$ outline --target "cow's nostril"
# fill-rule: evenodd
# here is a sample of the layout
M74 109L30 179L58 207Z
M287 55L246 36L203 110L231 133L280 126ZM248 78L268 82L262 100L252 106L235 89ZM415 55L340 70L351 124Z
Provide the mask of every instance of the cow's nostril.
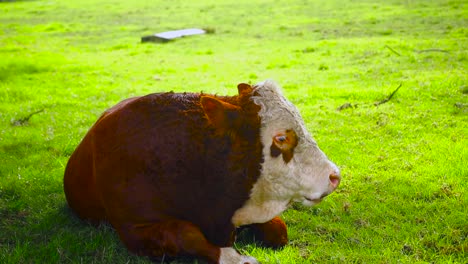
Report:
M333 188L337 188L340 182L341 178L338 174L332 173L332 175L331 173L329 177L330 181L330 185L331 184Z

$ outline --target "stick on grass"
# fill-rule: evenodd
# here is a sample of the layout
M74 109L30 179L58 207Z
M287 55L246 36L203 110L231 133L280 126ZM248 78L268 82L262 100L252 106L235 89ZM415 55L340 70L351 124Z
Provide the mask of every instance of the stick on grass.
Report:
M394 53L399 56L401 56L401 54L394 50L394 49L387 45L384 46Z
M14 120L10 123L14 126L21 126L27 123L32 116L36 114L38 114L44 111L44 109L40 109L40 110L33 112L29 114L25 117L21 118L17 120Z
M435 52L450 53L448 52L450 51L441 49L433 48L432 49L416 50L415 51L415 52L420 53Z
M400 83L400 85L386 98L378 102L374 103L375 106L378 106L382 104L386 103L392 99L392 98L396 93L402 86L402 83Z

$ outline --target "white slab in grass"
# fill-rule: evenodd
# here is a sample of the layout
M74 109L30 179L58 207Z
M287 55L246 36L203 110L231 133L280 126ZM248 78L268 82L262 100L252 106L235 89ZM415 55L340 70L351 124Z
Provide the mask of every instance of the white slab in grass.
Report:
M205 30L201 29L193 28L189 28L191 29L186 29L157 33L153 35L147 36L142 37L142 42L167 42L174 39L187 36L205 34L206 32Z

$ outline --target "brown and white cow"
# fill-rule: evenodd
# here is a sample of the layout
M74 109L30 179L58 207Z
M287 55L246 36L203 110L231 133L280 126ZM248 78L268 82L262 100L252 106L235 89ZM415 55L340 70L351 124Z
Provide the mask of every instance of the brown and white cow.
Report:
M252 86L239 83L237 96L219 96L195 93L160 93L127 99L106 111L92 127L70 158L65 172L64 187L69 206L82 218L95 223L106 221L111 223L128 249L137 254L158 257L189 255L202 258L211 263L235 264L240 263L258 263L253 257L240 255L233 247L237 227L250 226L266 246L279 247L287 244L287 232L285 223L278 217L292 202L301 202L306 205L316 205L340 184L339 170L323 153L309 134L297 109L283 96L279 87L271 80Z

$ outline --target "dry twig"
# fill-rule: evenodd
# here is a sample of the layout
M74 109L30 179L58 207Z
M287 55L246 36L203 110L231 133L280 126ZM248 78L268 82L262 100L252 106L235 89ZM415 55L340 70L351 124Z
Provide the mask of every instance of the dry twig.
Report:
M420 53L434 52L438 52L449 53L449 51L441 49L433 48L432 49L416 50L415 51L415 52Z
M399 56L401 56L401 54L394 50L394 49L387 45L384 46L394 53Z
M378 106L382 104L386 103L392 99L392 98L396 93L402 86L402 83L400 83L400 85L386 98L378 102L374 103L374 106Z
M355 106L348 102L349 103L346 103L338 107L337 110L340 111L350 108L354 108L357 106Z
M25 117L21 118L17 120L14 120L10 123L14 126L21 126L27 123L32 116L36 114L38 114L44 111L44 109L40 109L40 110L33 112L29 114Z

